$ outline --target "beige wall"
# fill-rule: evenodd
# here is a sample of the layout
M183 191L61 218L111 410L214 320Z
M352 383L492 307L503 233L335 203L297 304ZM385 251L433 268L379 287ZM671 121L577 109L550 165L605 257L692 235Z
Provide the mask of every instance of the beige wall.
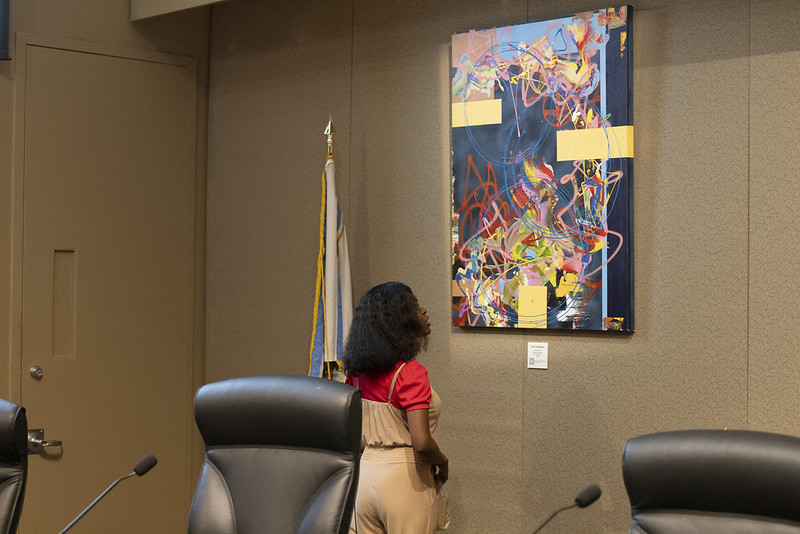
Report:
M13 276L11 255L14 232L12 225L14 218L13 169L15 108L14 104L16 52L14 36L19 33L100 44L109 49L115 47L198 57L198 173L202 177L205 173L208 59L210 27L210 8L192 9L135 23L130 21L130 0L93 0L76 3L58 0L11 1L10 54L13 60L0 62L0 397L13 399L19 390L19 374L12 373L12 337L17 328L15 321L19 321L18 302L18 288L12 285ZM197 248L200 262L204 260L204 185L201 179L197 186L198 204L197 210L198 225ZM199 294L196 299L198 305L197 316L200 335L203 327L203 295ZM198 350L202 350L203 336L199 335L196 339ZM197 288L202 292L204 280L198 280ZM201 264L197 272L202 273Z
M619 467L624 441L637 434L676 428L745 428L800 434L798 341L800 253L796 232L799 122L795 115L800 66L800 15L794 0L640 0L634 10L635 223L636 333L629 335L462 330L450 326L448 43L452 32L519 22L599 7L596 1L372 1L280 3L244 0L214 6L210 89L207 380L270 373L305 374L311 329L321 174L325 148L323 130L331 113L336 129L337 184L349 235L355 294L390 278L408 282L428 309L434 328L429 350L420 356L445 402L440 441L452 460L453 533L526 532L589 483L600 483L605 493L595 506L558 517L551 532L622 532L628 523L629 509ZM525 369L525 348L528 341L549 342L550 370Z

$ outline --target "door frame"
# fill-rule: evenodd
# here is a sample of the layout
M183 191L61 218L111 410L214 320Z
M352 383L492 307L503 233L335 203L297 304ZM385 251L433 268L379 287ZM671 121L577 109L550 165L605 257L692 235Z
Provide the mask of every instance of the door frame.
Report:
M9 355L10 359L9 400L19 403L21 399L22 382L26 377L22 364L22 337L24 212L26 73L26 54L29 46L50 48L179 66L188 70L187 105L186 114L189 134L186 139L188 227L194 230L188 233L186 246L193 260L187 282L185 307L187 320L184 326L187 342L183 364L185 368L183 409L189 414L193 413L194 392L205 383L205 320L205 179L205 138L206 120L201 120L207 99L198 97L198 62L196 57L178 55L129 48L103 43L93 43L65 38L20 32L16 34L15 47L12 163L11 168L11 230ZM183 472L188 474L184 482L185 502L190 502L204 455L203 441L194 424L194 417L186 417L184 435L191 436L185 449Z

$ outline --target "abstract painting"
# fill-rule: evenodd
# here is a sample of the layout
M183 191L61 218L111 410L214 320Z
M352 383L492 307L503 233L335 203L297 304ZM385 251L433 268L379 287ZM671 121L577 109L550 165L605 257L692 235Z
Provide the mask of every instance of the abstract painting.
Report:
M633 160L631 6L619 6L547 20L454 34L452 38L451 98L452 112L452 319L455 326L529 328L633 332L634 328L632 184Z

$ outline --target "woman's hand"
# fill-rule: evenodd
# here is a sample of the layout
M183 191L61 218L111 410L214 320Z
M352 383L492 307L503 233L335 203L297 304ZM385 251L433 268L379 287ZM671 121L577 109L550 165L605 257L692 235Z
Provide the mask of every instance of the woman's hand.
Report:
M432 465L433 472L435 480L443 485L443 484L447 482L449 475L449 460L444 454L444 462L439 464Z

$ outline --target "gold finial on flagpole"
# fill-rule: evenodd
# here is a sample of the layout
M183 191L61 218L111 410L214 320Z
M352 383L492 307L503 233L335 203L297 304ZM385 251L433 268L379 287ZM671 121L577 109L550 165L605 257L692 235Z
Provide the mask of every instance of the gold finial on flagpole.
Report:
M332 124L332 118L330 118L327 126L324 133L327 137L327 157L332 159L333 155L333 137L335 133Z

